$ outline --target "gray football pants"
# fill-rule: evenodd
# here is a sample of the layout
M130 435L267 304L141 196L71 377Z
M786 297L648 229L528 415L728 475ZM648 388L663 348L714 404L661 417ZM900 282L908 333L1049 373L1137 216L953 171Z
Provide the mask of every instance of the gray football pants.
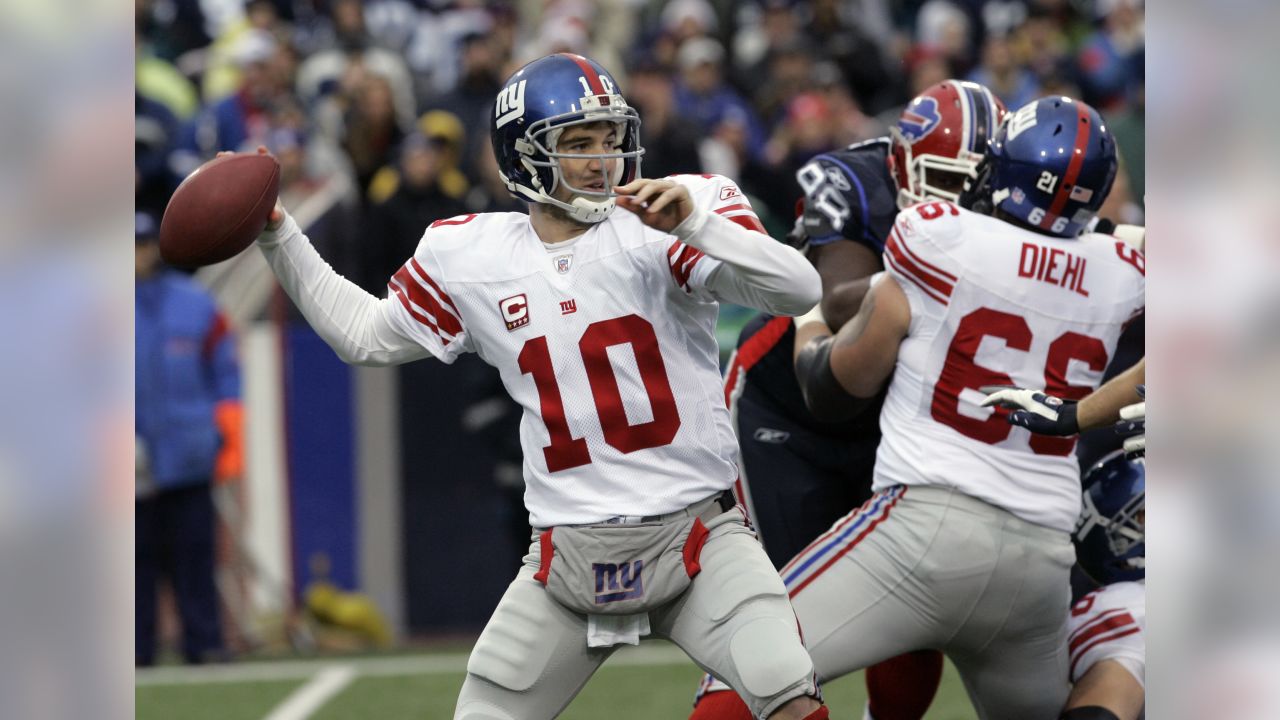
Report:
M670 639L704 670L724 680L739 693L757 717L764 718L792 698L816 694L812 662L805 651L786 590L755 535L745 526L739 508L728 511L736 517L712 528L700 554L701 571L677 599L649 613L652 636ZM534 577L541 557L536 535L531 550L474 647L455 713L455 720L539 720L556 717L571 701L615 648L590 648L587 644L587 617L560 606Z
M1070 596L1069 575L1075 553L1068 534L1021 520L1008 512L948 488L925 486L897 487L877 494L866 505L843 518L781 570L820 680L829 680L911 650L934 648L944 651L956 666L982 720L1036 720L1057 718L1069 693L1066 633Z

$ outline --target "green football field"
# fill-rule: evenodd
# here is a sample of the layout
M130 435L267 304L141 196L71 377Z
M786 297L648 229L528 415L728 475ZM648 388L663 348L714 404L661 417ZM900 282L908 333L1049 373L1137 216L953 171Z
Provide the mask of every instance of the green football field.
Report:
M243 663L195 668L165 667L138 671L136 683L136 720L300 720L307 717L323 720L431 720L450 717L464 676L466 652L445 652ZM561 717L570 720L686 719L701 672L671 645L656 641L620 651L597 673ZM948 663L938 695L926 720L972 720L976 717L953 668ZM865 693L861 672L830 683L824 690L835 719L861 719Z

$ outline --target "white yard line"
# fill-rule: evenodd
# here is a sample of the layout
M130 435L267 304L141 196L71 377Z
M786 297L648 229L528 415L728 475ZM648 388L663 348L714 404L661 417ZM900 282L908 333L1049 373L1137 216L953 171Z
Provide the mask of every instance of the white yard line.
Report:
M351 665L338 665L327 667L321 670L308 682L297 689L271 711L265 720L305 720L334 696L343 690L356 676L356 670Z
M136 670L135 687L193 684L259 682L305 679L315 675L319 669L333 666L335 658L304 661L257 662L198 666L171 666ZM459 673L465 672L468 653L441 654L342 659L342 665L360 676L400 676ZM639 647L624 647L606 663L605 667L689 664L692 668L692 662L676 647L667 643L646 644Z

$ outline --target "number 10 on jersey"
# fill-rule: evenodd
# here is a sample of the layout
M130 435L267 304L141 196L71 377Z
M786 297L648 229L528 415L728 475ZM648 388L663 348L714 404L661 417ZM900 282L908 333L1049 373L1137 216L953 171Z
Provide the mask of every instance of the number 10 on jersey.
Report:
M653 326L637 314L589 324L578 343L594 403L606 443L623 453L667 445L673 440L680 427L680 421L672 390ZM548 471L553 473L592 463L586 439L572 437L566 418L563 398L552 362L546 335L527 340L517 359L523 374L532 375L538 393L542 418L552 442L543 449ZM631 345L638 370L652 410L652 420L632 425L627 417L616 375L608 356L608 348L623 344Z

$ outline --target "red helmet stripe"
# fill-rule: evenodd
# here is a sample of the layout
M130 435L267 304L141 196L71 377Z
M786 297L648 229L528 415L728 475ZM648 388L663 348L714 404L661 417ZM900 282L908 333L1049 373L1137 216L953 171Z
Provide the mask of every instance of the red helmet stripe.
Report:
M599 74L584 57L570 53L561 53L561 55L572 60L578 65L592 90L593 94L598 95L603 95L607 94L599 78Z
M1073 151L1065 174L1057 188L1053 202L1039 226L1044 229L1049 228L1059 215L1069 198L1071 190L1077 179L1086 151L1087 146L1092 134L1087 110L1085 104L1074 102L1078 120Z

